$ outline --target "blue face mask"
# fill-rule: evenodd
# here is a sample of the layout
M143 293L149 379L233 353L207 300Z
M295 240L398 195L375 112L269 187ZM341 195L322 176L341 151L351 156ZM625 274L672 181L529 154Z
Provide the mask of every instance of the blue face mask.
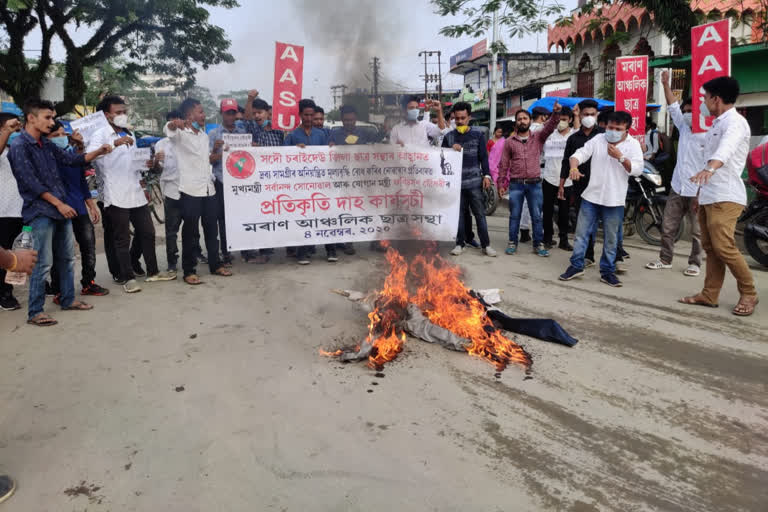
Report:
M605 137L608 143L616 143L620 142L624 135L624 131L614 130L605 130Z
M55 137L48 139L57 146L62 149L66 149L69 145L69 141L67 136L57 136L59 137Z
M200 130L201 130L200 124L197 122L193 122L192 125L195 129Z
M245 129L245 122L242 120L236 120L235 123L235 127L239 129Z
M270 123L270 121L269 120L265 120L259 125L263 128L266 128Z
M409 122L413 122L418 120L418 118L420 111L419 109L408 109L406 113L406 117Z

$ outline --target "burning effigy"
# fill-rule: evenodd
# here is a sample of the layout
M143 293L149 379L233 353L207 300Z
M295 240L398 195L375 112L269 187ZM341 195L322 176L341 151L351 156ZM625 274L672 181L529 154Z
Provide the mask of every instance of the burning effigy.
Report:
M530 371L533 359L523 347L505 335L499 323L506 329L522 327L525 333L571 346L577 342L551 320L531 320L545 323L532 326L524 320L522 324L505 321L511 319L484 301L481 295L468 288L461 279L461 269L440 256L435 247L406 260L401 252L389 245L386 254L389 270L381 289L367 296L360 293L336 291L368 306L368 334L364 341L352 350L320 351L323 355L337 357L344 362L367 359L369 367L379 370L403 350L407 334L458 351L462 351L491 363L500 373L512 363Z

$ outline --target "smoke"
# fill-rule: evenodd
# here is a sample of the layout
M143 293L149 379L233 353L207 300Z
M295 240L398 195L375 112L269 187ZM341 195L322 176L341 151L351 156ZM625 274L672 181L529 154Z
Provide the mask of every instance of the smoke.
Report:
M335 0L331 2L316 0L290 0L310 42L320 52L335 59L335 68L328 73L329 78L336 84L343 84L349 87L348 92L352 92L356 89L372 89L373 72L371 62L374 56L379 57L386 64L388 55L396 55L399 50L402 31L400 5L404 0L379 1L373 0Z

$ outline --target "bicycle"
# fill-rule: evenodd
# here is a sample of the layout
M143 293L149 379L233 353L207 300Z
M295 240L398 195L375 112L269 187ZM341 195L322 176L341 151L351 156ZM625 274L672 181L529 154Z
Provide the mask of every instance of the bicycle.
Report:
M145 171L142 171L142 178L141 182L146 197L149 202L149 207L152 214L158 223L164 224L165 220L164 215L164 196L160 184L160 175L149 170Z

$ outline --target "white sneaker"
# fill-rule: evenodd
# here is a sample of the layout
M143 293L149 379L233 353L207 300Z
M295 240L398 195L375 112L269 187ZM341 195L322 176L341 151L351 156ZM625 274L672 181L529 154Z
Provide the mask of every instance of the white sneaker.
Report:
M449 253L454 256L458 256L462 254L463 250L463 247L459 245L456 245L452 251Z
M648 269L654 270L667 269L671 269L673 265L669 264L664 264L661 260L657 260L649 263L644 266Z
M486 256L492 257L496 257L498 252L491 247L489 246L483 249L483 251Z
M127 281L123 286L124 291L127 293L136 293L141 291L142 290L138 283L135 279L130 279L132 280Z
M692 264L690 264L683 273L685 276L692 277L696 277L700 275L700 268L698 265Z

